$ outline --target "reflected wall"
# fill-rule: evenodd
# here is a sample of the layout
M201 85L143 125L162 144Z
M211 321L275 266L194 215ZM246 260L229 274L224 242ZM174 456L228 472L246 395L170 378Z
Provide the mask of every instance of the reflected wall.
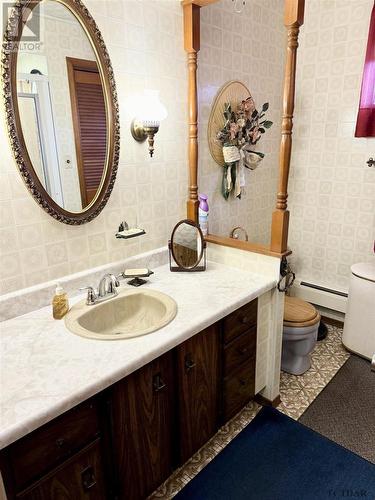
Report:
M201 9L201 48L199 54L198 77L199 125L199 191L208 194L210 208L209 233L229 237L231 230L236 226L244 226L249 236L249 241L262 244L269 244L270 240L272 212L275 206L278 175L278 156L281 133L281 113L283 80L285 63L285 29L283 23L284 0L247 0L242 14L235 13L232 0L221 0ZM264 102L271 104L266 118L274 122L272 128L267 131L257 145L256 150L265 153L265 158L257 169L253 171L245 170L246 188L241 200L231 197L226 202L221 193L222 169L213 159L209 151L207 139L207 126L212 104L218 91L222 85L231 80L241 80L249 89L259 110Z

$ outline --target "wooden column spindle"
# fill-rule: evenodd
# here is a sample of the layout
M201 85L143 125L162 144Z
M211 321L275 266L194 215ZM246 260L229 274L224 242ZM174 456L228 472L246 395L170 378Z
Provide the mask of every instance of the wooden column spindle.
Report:
M187 214L188 218L197 221L198 213L198 183L197 179L198 165L198 111L197 106L189 106L189 197L187 205ZM189 85L189 93L192 97L192 101L197 100L197 84L196 80L197 64L197 52L188 52L188 59Z
M287 209L287 199L288 195L287 191L291 156L292 141L293 118L295 95L295 88L296 66L298 42L299 28L303 24L304 10L304 0L285 0L285 10L284 23L288 31L287 50L284 82L283 103L283 114L281 132L282 135L281 140L279 162L279 178L276 208L272 216L271 250L275 252L284 253L287 249L288 232L289 220L289 212Z
M184 24L184 48L187 53L188 71L188 85L189 139L188 153L189 169L189 197L187 203L187 217L192 220L198 222L198 184L197 180L198 164L198 111L197 88L197 57L200 47L200 6L192 2L183 2Z

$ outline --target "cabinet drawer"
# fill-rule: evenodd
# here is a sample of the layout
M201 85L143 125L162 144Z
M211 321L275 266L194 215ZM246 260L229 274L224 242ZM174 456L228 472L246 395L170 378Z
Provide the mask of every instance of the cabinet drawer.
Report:
M224 365L223 367L224 377L228 377L246 360L255 356L256 352L256 326L254 326L238 337L237 337L229 344L224 349Z
M229 342L239 335L257 324L257 299L256 299L235 311L226 317L223 321L223 338L225 343Z
M52 471L26 490L16 496L17 499L28 500L55 500L62 499L87 500L104 500L106 496L102 470L103 468L101 458L100 441L98 438L96 441Z
M254 396L255 390L255 358L250 358L236 371L230 376L224 380L223 401L223 416L225 421L231 418Z
M91 400L71 410L16 442L9 447L9 454L14 474L15 485L17 490L26 486L33 479L39 477L67 458L73 453L80 449L94 438L99 435L99 422L98 409L96 400Z

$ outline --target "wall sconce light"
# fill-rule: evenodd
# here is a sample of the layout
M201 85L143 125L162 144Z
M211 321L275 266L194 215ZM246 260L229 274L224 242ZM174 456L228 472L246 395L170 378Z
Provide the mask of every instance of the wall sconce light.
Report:
M161 121L167 117L167 111L164 105L159 101L159 92L154 90L145 90L137 109L137 116L133 120L131 124L131 132L134 139L140 142L142 142L148 139L148 148L150 156L152 157L154 152L154 135L158 132Z

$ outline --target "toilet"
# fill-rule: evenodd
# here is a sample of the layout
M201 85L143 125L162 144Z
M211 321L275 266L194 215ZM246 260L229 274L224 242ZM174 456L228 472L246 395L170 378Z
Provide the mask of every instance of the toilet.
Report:
M283 332L281 369L286 372L296 375L301 375L310 368L311 364L310 354L316 345L317 336L320 322L320 315L312 305L296 297L285 296Z

